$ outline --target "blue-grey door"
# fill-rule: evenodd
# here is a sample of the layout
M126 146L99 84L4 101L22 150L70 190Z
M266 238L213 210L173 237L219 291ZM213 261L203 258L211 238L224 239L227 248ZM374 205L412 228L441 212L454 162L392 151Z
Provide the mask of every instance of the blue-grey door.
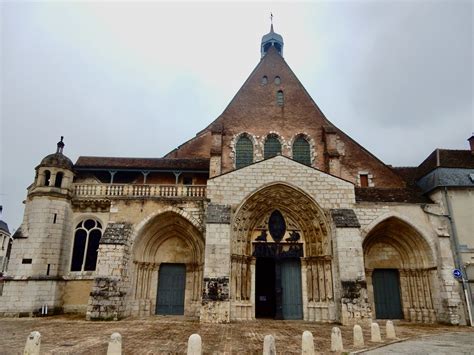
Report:
M286 259L281 262L282 293L282 307L283 319L303 319L302 302L301 273L301 265L299 259Z
M397 269L374 269L372 276L372 280L374 291L374 300L375 304L376 318L381 319L402 319L403 315L400 294L399 274Z
M186 269L185 264L161 264L159 271L158 287L156 309L156 314L165 315L165 314L172 315L184 315L185 284L186 278Z

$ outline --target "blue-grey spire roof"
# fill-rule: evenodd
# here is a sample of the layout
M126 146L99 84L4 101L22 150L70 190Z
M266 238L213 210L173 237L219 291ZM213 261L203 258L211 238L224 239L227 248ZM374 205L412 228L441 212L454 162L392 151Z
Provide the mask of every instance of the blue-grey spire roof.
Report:
M283 47L284 43L283 38L280 34L274 32L273 25L272 23L271 25L270 32L266 34L262 37L261 46L261 55L263 58L271 46L273 46L276 48L280 55L283 55Z

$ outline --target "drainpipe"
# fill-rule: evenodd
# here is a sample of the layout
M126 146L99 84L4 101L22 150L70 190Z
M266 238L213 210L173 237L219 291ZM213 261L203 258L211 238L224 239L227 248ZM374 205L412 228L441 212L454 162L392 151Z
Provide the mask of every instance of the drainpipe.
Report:
M451 238L452 242L454 246L454 256L456 267L461 271L462 277L462 284L466 303L468 310L468 314L471 328L474 326L473 321L472 311L471 309L472 301L471 297L470 286L467 282L467 278L466 271L463 265L459 250L459 243L456 230L455 221L452 217L452 208L448 193L447 187L444 187L444 196L448 212L448 220L449 218L453 238Z

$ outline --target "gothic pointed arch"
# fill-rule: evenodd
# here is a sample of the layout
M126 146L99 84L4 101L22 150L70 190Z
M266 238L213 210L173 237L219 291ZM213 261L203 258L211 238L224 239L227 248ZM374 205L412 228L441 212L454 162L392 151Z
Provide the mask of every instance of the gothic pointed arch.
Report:
M154 313L160 296L157 292L157 286L159 282L160 267L168 265L182 265L185 269L185 287L184 314L195 316L199 305L202 283L202 271L204 259L204 239L201 231L190 221L177 212L169 210L161 213L147 220L136 237L132 247L132 257L134 265L133 286L133 297L139 308L139 314L147 314Z
M436 320L435 306L433 300L433 292L436 282L436 265L430 245L419 231L407 222L399 218L393 216L382 220L369 230L363 242L364 262L368 286L369 297L374 305L376 318L402 318L418 322L430 323ZM391 303L386 303L383 299L391 298ZM399 308L399 312L394 308L393 304Z
M301 278L304 290L303 297L303 308L304 318L310 320L323 320L322 312L328 312L329 308L334 309L334 301L330 231L330 226L324 212L314 199L303 191L284 182L270 184L255 191L246 198L236 210L232 223L231 266L231 299L234 305L233 312L241 315L245 313L249 319L249 311L244 311L245 307L251 307L251 300L255 295L255 286L251 281L255 268L256 259L268 257L287 258L301 261ZM245 320L245 315L240 318Z

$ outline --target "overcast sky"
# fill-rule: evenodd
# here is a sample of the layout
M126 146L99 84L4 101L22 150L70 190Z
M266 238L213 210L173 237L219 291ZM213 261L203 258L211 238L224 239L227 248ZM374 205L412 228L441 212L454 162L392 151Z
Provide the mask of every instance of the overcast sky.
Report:
M275 30L285 38L284 58L329 120L386 163L398 166L417 166L434 148L468 149L467 138L473 133L473 5L471 1L325 1L298 3L225 3L99 2L41 2L5 1L1 3L1 106L0 204L4 206L3 218L13 230L21 224L27 185L33 182L34 168L44 156L54 152L60 136L65 135L65 154L74 161L81 155L148 157L160 157L193 136L221 113L259 61L261 36L269 31L269 11L274 13Z

